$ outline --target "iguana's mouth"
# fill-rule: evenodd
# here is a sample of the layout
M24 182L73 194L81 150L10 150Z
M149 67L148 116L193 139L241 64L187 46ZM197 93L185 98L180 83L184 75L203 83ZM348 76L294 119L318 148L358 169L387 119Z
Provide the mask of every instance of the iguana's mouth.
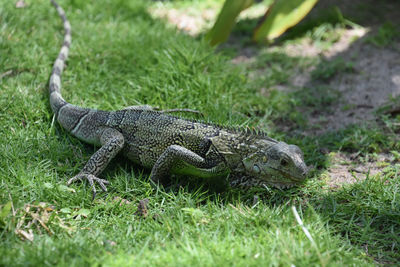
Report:
M268 167L273 170L277 175L271 175L273 179L274 178L278 178L276 182L278 184L286 184L290 183L291 184L295 184L299 183L304 180L305 176L297 177L278 169L272 167ZM280 176L286 178L287 181L280 181L278 177ZM269 182L272 184L275 182Z

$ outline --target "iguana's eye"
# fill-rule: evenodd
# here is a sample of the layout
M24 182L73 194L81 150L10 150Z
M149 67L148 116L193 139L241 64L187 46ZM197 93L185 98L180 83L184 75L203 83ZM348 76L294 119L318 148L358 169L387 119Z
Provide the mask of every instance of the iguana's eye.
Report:
M263 163L266 163L268 160L269 159L265 156L264 155L262 159Z
M253 165L253 171L256 173L260 173L260 169L257 165Z
M280 163L282 165L280 166L286 167L289 163L287 159L282 159Z

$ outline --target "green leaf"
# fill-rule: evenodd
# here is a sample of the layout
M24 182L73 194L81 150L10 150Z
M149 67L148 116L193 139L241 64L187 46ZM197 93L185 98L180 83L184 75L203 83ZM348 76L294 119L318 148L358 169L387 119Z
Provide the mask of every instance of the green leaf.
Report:
M190 215L193 219L197 220L203 217L204 217L204 212L199 209L193 208L182 208L181 210L186 214Z
M80 215L86 218L90 213L90 210L82 208L82 209L79 210L75 213L78 215Z
M253 40L257 41L261 41L265 39L270 40L278 37L282 34L289 28L295 25L307 15L316 3L319 0L276 0L272 6L268 10L262 20L260 24L255 30L253 37Z
M62 184L60 184L59 186L58 184L58 189L62 192L67 192L76 193L76 191L74 189Z
M80 209L74 212L73 217L74 219L79 220L83 217L86 218L87 218L90 213L90 210L82 208L83 209Z
M5 224L5 219L10 213L12 205L11 201L7 203L0 209L0 223Z
M42 185L47 189L53 189L54 187L55 186L51 183L47 182Z
M216 45L220 43L225 42L228 38L231 31L235 23L235 21L240 12L249 7L253 4L253 0L226 0L216 21L212 29L207 33L206 38L210 43L212 45Z
M70 214L72 213L72 210L69 208L62 208L60 211L61 213Z

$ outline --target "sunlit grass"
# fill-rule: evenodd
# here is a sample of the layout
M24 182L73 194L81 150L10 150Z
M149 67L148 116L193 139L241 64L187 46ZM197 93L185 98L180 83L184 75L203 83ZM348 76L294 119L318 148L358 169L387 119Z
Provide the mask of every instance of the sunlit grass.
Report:
M276 130L270 121L281 119L297 121L294 106L297 101L312 101L309 97L278 92L267 98L260 93L259 80L250 81L244 68L232 66L228 58L212 50L207 44L166 28L163 23L150 17L143 1L61 1L72 24L73 37L69 60L62 80L64 97L71 103L89 107L110 110L140 103L166 108L191 108L203 112L208 120L223 124L258 126L275 137L301 145L308 163L316 166L313 176L302 187L283 191L275 189L255 188L247 190L229 188L216 192L197 180L180 187L179 179L168 189L156 190L149 184L147 171L118 157L101 176L111 181L108 194L100 194L92 203L90 190L85 183L67 188L65 181L80 170L95 149L78 141L54 123L48 100L47 83L53 62L62 43L62 27L54 8L44 1L27 1L28 7L16 9L12 0L0 3L0 75L9 72L0 81L0 204L3 212L8 202L14 205L7 214L0 216L0 265L112 265L231 266L298 266L373 265L373 259L383 263L399 263L400 199L399 164L388 166L385 171L362 182L332 190L320 178L320 174L330 164L318 150L322 145L333 151L360 151L364 154L400 149L394 138L379 127L356 127L321 137L301 137ZM288 79L282 72L291 70L301 60L276 54L265 54L265 58L271 61L270 87ZM291 208L294 204L317 246L312 244L296 221ZM28 224L33 209L45 220L45 209L49 216L46 224L48 231L39 223ZM147 218L136 213L138 201L149 198ZM16 229L29 232L31 228L34 241L22 240ZM121 198L131 202L121 205ZM35 208L42 201L43 208Z

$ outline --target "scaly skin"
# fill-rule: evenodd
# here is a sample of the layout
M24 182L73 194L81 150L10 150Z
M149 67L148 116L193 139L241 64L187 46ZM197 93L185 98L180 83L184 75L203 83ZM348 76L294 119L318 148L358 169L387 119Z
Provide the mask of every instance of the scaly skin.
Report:
M282 188L295 185L303 181L306 177L307 169L301 150L296 146L277 141L268 137L264 133L248 130L229 128L173 116L167 113L178 111L189 112L196 112L188 109L175 109L163 111L157 111L149 106L134 106L111 112L79 107L68 103L61 96L61 76L68 54L71 41L71 27L62 8L55 1L51 0L63 22L65 32L63 45L53 67L49 85L51 107L58 121L62 127L81 140L101 147L89 160L80 173L69 180L68 184L78 180L87 179L91 186L94 198L96 191L95 183L98 183L103 191L107 190L106 185L108 181L97 177L120 151L129 159L151 170L150 179L156 183L162 183L172 174L184 175L215 179L228 176L232 185L248 185L269 184Z

